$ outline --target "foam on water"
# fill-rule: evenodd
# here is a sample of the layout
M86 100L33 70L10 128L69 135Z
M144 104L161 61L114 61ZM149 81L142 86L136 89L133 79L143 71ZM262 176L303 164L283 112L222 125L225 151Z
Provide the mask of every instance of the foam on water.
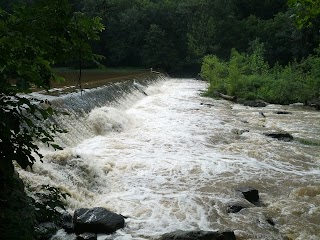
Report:
M320 220L320 194L318 186L320 178L319 161L320 147L302 145L297 142L282 142L264 136L263 132L282 129L298 136L318 138L320 130L315 123L320 122L320 113L297 108L272 105L262 110L267 117L263 119L259 117L259 110L238 105L222 100L215 100L201 97L199 93L206 88L206 83L194 80L178 79L171 79L145 88L148 95L129 105L127 99L115 106L102 106L89 111L78 122L85 122L89 130L84 129L82 141L58 152L43 150L46 154L44 164L36 163L33 173L21 171L21 175L33 186L45 182L61 188L71 195L67 202L70 211L80 207L102 206L128 217L125 228L110 236L99 235L99 239L150 239L159 237L163 233L178 230L235 230L238 239L281 239L286 236L296 239L315 239L320 236L320 228L318 224ZM259 189L263 207L256 207L242 198L236 189L248 185ZM249 207L236 214L228 214L225 209L230 202L240 202ZM289 116L278 116L272 112L286 108L294 113ZM271 226L267 221L270 217L277 225Z

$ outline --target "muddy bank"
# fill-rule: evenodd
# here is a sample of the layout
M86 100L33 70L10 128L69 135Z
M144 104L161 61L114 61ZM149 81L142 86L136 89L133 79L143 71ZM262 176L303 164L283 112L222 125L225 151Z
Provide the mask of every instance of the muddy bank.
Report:
M114 72L98 71L85 71L82 73L80 85L79 82L79 71L73 71L57 72L58 75L64 78L64 81L58 82L52 82L51 90L47 91L40 89L35 88L31 91L46 95L55 96L59 96L70 93L78 92L82 90L86 90L108 85L119 82L127 81L132 80L139 80L158 77L159 73L155 72L151 72L146 70L138 70L134 71L118 71Z

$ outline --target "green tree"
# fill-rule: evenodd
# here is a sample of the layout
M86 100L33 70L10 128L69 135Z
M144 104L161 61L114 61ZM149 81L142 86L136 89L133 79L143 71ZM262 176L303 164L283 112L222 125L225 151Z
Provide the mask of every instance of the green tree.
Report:
M177 60L176 59L176 53L173 49L172 44L165 31L161 29L158 25L153 24L150 27L146 35L145 40L145 44L143 48L143 57L145 64L149 67L161 68L168 69L173 68Z
M310 26L312 23L313 19L314 19L320 15L320 1L316 0L288 0L288 4L295 10L295 14L294 17L296 18L298 26L300 27L305 26Z
M39 149L35 142L40 141L56 149L61 148L54 143L54 133L64 131L58 126L49 122L49 118L58 112L53 110L48 101L42 101L22 96L18 93L29 93L31 87L38 87L49 89L51 80L61 80L55 74L51 65L68 60L73 56L81 53L83 59L94 60L90 45L90 41L98 39L98 33L103 30L103 26L100 22L100 18L90 18L79 12L74 13L69 2L65 0L36 0L31 4L17 5L11 13L0 9L0 126L0 153L2 157L0 161L0 175L11 176L14 170L12 161L16 161L22 168L31 167L36 160L34 153L42 159Z

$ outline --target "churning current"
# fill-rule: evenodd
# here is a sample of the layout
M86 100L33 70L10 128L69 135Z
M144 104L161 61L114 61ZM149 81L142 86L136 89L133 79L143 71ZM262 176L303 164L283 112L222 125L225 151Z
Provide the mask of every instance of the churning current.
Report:
M101 235L98 239L155 239L165 233L177 230L234 230L238 239L320 239L320 147L310 143L319 141L320 131L320 113L300 106L289 106L269 105L265 108L252 108L222 100L218 100L202 97L201 93L206 89L208 83L190 79L167 79L150 85L144 90L149 96L129 94L114 104L110 103L93 109L77 118L65 120L61 120L71 132L64 136L60 136L59 140L66 148L62 151L55 152L42 148L45 155L44 163L36 163L33 172L19 171L23 178L35 190L39 184L51 184L70 194L67 200L67 206L70 212L81 207L94 207L101 206L127 217L126 227L111 236ZM256 206L245 200L237 189L250 186L259 190L261 206ZM285 131L293 135L294 139L290 143L267 137L263 133ZM246 207L237 213L227 213L227 207L231 204L239 204ZM292 114L277 114L276 111L287 111Z

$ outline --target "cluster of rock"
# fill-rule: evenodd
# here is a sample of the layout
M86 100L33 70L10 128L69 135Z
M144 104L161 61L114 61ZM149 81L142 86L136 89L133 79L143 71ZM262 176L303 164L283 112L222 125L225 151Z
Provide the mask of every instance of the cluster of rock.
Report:
M257 207L261 207L263 204L261 203L258 190L249 186L250 187L242 187L236 190L241 193L244 198L245 199L249 202ZM237 203L232 203L228 204L227 208L227 212L230 213L237 213L241 211L241 210L249 207L251 206L247 205L241 203L235 202ZM275 226L275 222L270 218L266 218L266 222L272 226Z
M85 208L78 209L75 211L73 216L66 212L63 214L57 224L53 223L41 223L36 227L36 231L40 237L37 239L41 240L50 239L50 237L54 235L59 228L63 228L67 233L75 233L77 236L77 240L96 240L99 233L110 234L114 232L119 229L124 227L125 223L124 217L120 215L110 211L104 208L98 207L89 209Z
M238 98L234 96L230 96L219 93L217 95L226 100L236 102L245 106L256 107L265 107L269 104L268 103L262 100L257 99L255 100L246 100ZM302 105L310 106L316 108L314 109L320 110L320 98L318 98L303 104L301 103ZM296 103L299 104L301 104L300 103ZM286 114L288 113L283 113Z
M251 187L243 187L241 188L236 191L240 192L247 201L255 205L256 206L260 206L260 201L259 194L258 190ZM228 204L227 208L227 212L230 213L237 213L241 211L243 209L249 207L249 205L247 205L237 202L233 203Z
M112 234L117 230L125 226L125 220L123 216L112 212L104 208L97 207L92 209L83 208L76 210L73 216L66 212L61 217L57 224L49 222L39 224L36 230L39 236L38 240L46 240L51 238L56 233L59 228L63 228L68 234L76 234L76 240L97 240L97 234ZM236 240L235 232L229 231L222 232L212 231L183 231L180 230L162 235L158 240Z

